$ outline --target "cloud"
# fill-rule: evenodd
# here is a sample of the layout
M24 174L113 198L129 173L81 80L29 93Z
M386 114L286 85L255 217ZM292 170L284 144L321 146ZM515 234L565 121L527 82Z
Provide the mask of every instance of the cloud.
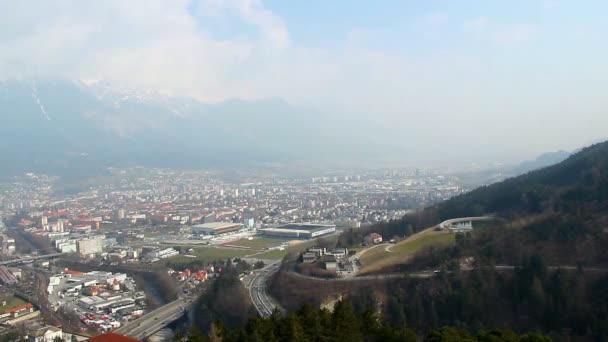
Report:
M198 3L196 14L204 16L212 15L216 16L220 16L226 11L235 13L243 20L257 27L263 35L266 40L274 45L274 47L283 48L289 46L289 34L285 24L281 18L263 6L263 3L259 0L203 0Z
M247 78L247 72L237 75L232 74L257 62L263 66L276 54L290 47L289 35L283 22L258 1L197 1L199 11L223 16L228 12L235 14L235 19L251 26L252 35L214 38L204 21L191 13L191 2L182 0L168 1L151 0L129 1L111 0L101 2L60 1L46 2L39 6L37 1L21 1L14 7L7 2L0 3L0 22L8 26L0 35L0 78L57 77L94 79L98 78L135 87L150 87L181 95L189 95L211 100L241 96L238 91L239 79ZM34 10L39 15L31 15Z
M478 142L502 141L494 147L507 149L502 142L511 139L510 133L517 128L521 139L520 148L528 152L524 137L537 138L538 127L515 127L512 122L524 122L532 113L554 127L567 121L567 115L540 104L543 98L552 98L551 103L577 100L579 88L568 88L572 82L561 82L563 89L556 89L550 79L544 84L529 83L529 69L544 72L545 64L536 60L515 61L500 54L502 50L487 47L516 45L534 40L540 31L533 24L500 25L496 19L480 16L466 21L456 13L412 14L411 22L395 27L380 25L358 29L350 27L337 34L346 38L323 42L316 46L299 44L296 33L289 31L288 23L259 0L116 0L94 1L62 0L0 0L0 78L54 77L82 79L102 79L121 86L149 88L181 96L191 96L210 101L220 101L229 98L253 99L279 97L296 104L303 104L331 114L322 120L329 129L368 135L415 150L423 157L431 152L429 146L440 147L445 137L457 132L471 132L471 121L479 128L470 134L459 135L457 141L463 149L474 150ZM553 65L559 65L563 46L561 42L547 50ZM604 102L587 100L580 104L599 107ZM428 30L438 34L429 39L419 33ZM218 21L231 29L219 33ZM454 28L464 22L464 33ZM580 68L562 68L571 74ZM556 136L552 141L557 145L563 138ZM470 36L477 38L476 44L470 44ZM602 124L591 127L600 130ZM507 148L514 149L518 141Z

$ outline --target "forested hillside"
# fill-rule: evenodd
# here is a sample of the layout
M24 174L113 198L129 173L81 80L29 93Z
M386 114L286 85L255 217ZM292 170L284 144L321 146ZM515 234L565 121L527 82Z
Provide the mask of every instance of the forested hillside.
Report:
M499 183L479 188L469 193L458 196L438 205L440 218L475 216L490 213L496 213L507 216L535 214L548 211L554 211L571 214L594 213L606 211L608 198L608 141L588 147L573 155L561 163L525 174Z
M387 342L397 341L408 342L415 342L420 340L413 330L405 325L394 325L389 322L380 320L372 307L366 307L358 313L347 299L337 302L333 312L323 309L315 309L309 305L304 305L298 310L281 317L277 312L267 319L255 318L250 319L244 328L229 329L221 322L216 323L211 331L206 335L194 330L185 338L178 338L178 341L185 342L221 341L228 342L235 341L250 342L299 342L310 341ZM444 327L430 332L424 337L424 341L476 341L543 342L550 341L549 337L536 333L529 333L520 335L508 329L494 330L485 332L471 333L464 329L457 329L449 327Z
M382 299L382 317L393 324L406 324L421 334L444 325L459 326L474 330L481 329L512 328L518 331L540 330L558 339L608 340L608 299L606 289L608 282L608 178L608 143L600 143L584 149L559 164L481 188L405 217L400 220L375 226L363 231L349 231L339 238L342 245L355 244L366 233L373 230L387 237L409 235L451 218L493 214L501 219L494 225L476 229L466 234L458 234L455 245L443 248L431 248L421 251L414 259L389 269L384 269L379 273L435 269L444 270L431 279L394 281L385 289L375 291L372 296ZM371 295L353 294L365 298Z
M486 232L475 232L476 238L469 244L477 251L483 250L498 262L515 262L533 252L543 255L548 263L564 263L594 265L608 265L608 252L605 247L608 240L608 141L584 149L558 164L491 185L482 187L419 212L408 215L399 220L374 226L367 229L348 231L340 237L339 243L346 246L358 243L367 232L375 231L388 238L395 236L407 236L451 218L493 214L502 219L498 229L490 229Z
M559 164L482 188L394 221L363 229L347 231L339 237L338 244L344 246L358 245L364 235L372 231L380 233L386 238L410 235L450 218L493 214L500 218L495 224L457 235L455 244L447 247L424 249L411 260L380 272L408 272L418 270L439 270L427 279L404 278L344 290L346 296L333 313L305 307L282 318L275 315L268 319L250 319L244 327L244 315L230 329L220 322L211 333L228 341L270 341L325 340L404 341L422 337L430 341L521 341L544 340L542 335L524 335L528 331L540 331L556 340L608 340L608 229L608 142L586 148ZM209 337L195 334L190 340L203 340ZM306 295L298 295L302 302L306 302ZM310 288L311 293L319 293L318 289ZM443 326L453 326L463 330L447 328ZM206 310L213 306L207 303Z

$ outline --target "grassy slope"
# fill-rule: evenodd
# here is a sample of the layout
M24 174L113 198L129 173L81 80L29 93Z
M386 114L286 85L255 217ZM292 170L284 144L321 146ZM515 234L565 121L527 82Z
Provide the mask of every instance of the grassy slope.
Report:
M425 248L434 246L435 247L441 247L449 245L455 242L455 234L447 232L432 232L419 237L415 239L407 239L400 243L390 247L389 248L390 251L400 253L400 252L409 253L415 253Z
M371 247L362 254L360 258L362 263L361 274L365 274L377 271L398 264L406 262L417 252L425 248L446 246L454 242L455 238L455 234L443 231L439 232L434 230L432 227L408 238L394 245L388 245L384 244Z

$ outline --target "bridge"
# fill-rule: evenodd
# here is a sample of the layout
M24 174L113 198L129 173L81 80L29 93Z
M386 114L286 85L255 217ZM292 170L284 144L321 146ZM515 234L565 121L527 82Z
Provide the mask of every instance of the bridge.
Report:
M37 260L46 259L57 258L67 253L54 253L52 254L43 255L37 256L27 256L22 258L3 261L0 262L0 266L14 265L15 264L30 263Z

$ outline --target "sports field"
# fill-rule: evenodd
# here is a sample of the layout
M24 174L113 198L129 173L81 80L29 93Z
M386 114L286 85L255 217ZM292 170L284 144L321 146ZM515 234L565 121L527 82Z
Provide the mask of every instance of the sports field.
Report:
M231 248L215 247L198 247L194 249L192 254L194 257L185 256L181 255L172 257L167 259L168 261L180 263L180 262L203 261L207 262L217 260L224 260L229 258L242 257L252 253L251 250Z
M245 239L233 242L228 243L228 245L247 247L256 249L260 249L277 246L289 241L291 241L287 239L273 238L260 237L249 240Z

